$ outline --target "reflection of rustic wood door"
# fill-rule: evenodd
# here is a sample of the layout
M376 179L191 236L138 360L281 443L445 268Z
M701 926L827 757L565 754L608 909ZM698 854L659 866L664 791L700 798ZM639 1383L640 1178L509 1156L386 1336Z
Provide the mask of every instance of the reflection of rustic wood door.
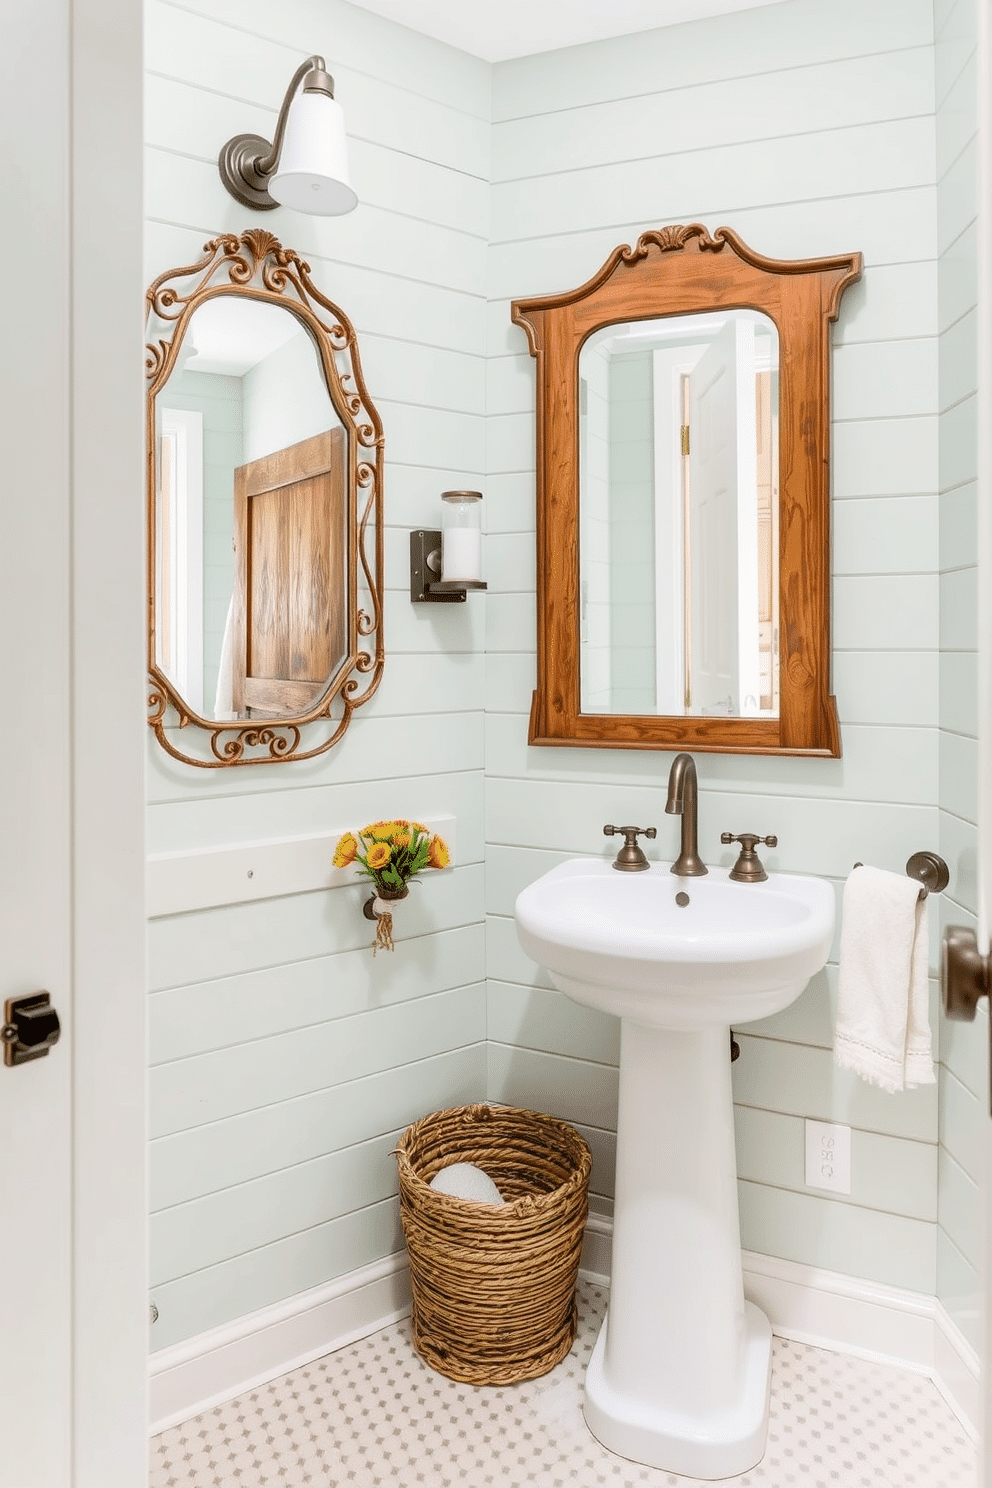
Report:
M347 655L347 587L346 450L344 430L338 427L249 463L235 470L235 577L233 611L232 701L238 717L277 718L304 714L317 702Z

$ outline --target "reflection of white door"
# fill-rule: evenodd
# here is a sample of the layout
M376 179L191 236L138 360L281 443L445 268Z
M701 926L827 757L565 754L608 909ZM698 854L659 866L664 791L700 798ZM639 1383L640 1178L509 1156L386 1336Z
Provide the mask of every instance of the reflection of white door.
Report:
M0 668L14 716L0 735L0 997L48 990L63 1022L62 1039L47 1057L0 1072L0 1273L3 1283L0 1359L0 1482L8 1488L133 1488L146 1480L146 1284L144 1260L143 768L143 617L141 340L134 312L141 299L141 10L128 0L35 0L6 10L0 112L4 137L17 138L18 249L35 291L7 295L3 324L11 354L0 366ZM43 57L45 85L39 90L36 67Z
M159 604L158 625L159 664L194 710L203 712L203 416L199 412L162 407L160 412L159 485L159 530L157 540L159 571L156 577Z
M690 456L689 544L691 563L691 712L732 713L756 711L760 690L757 641L757 496L754 347L754 329L751 321L734 319L727 323L695 367L690 380Z

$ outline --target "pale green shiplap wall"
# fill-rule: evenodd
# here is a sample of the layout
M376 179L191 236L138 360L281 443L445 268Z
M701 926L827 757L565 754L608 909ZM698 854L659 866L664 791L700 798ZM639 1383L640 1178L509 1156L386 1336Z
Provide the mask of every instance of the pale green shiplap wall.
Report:
M324 763L217 778L149 756L151 850L176 850L353 825L380 812L457 815L460 866L430 887L401 958L369 960L365 927L347 893L303 895L152 923L153 1292L161 1311L152 1346L162 1346L337 1275L399 1246L389 1148L404 1123L433 1106L488 1095L561 1112L587 1132L595 1152L596 1205L610 1207L618 1029L562 1000L518 950L510 916L516 889L566 854L603 851L602 822L645 817L660 826L659 855L673 855L678 824L662 814L669 755L527 750L526 717L533 680L533 371L522 336L509 325L509 298L581 283L617 244L662 221L729 222L760 250L788 257L862 249L867 278L846 296L834 352L835 677L846 751L838 763L700 757L702 848L717 863L722 827L779 832L773 865L842 879L856 857L897 868L912 850L939 842L952 864L951 916L970 906L968 812L954 809L954 749L975 730L948 712L974 633L958 599L947 522L940 535L945 596L942 704L938 704L938 488L950 518L960 481L938 472L938 412L945 433L957 402L937 386L938 266L942 372L956 363L951 332L967 313L968 230L952 235L946 197L935 194L933 31L929 0L823 5L807 0L490 68L346 5L299 1L282 6L151 3L148 14L149 275L194 258L206 237L249 224L218 186L211 155L231 132L270 128L288 76L308 50L325 49L345 104L362 204L354 216L324 224L277 211L264 221L311 260L318 282L357 322L368 381L387 433L387 672L380 694ZM888 1098L832 1071L833 964L792 1011L746 1031L736 1072L744 1243L757 1250L932 1293L936 1287L962 1323L970 1218L956 1221L952 1161L969 1173L965 1128L946 1112L939 1228L936 1091ZM412 611L405 596L407 529L435 521L440 488L479 483L486 469L489 595L483 604ZM831 1200L803 1186L802 1116L853 1123L855 1186L850 1200ZM943 1102L981 1087L972 1030L945 1030ZM482 842L482 708L487 727L488 831ZM489 226L489 76L494 80L492 230ZM484 891L490 983L482 1002Z
M484 466L485 257L488 228L489 68L337 0L247 0L233 8L223 0L150 1L147 11L147 274L195 262L205 241L221 232L266 226L310 261L316 284L355 321L369 390L383 420L386 438L386 675L375 700L357 714L344 741L320 762L254 770L202 772L173 763L151 742L148 755L149 847L152 853L358 827L379 815L456 816L458 863L404 905L402 949L372 961L358 889L297 895L151 921L151 1280L160 1316L150 1339L155 1349L278 1301L401 1248L391 1151L398 1131L428 1109L485 1095L485 1051L482 800L484 633L480 604L411 608L408 599L408 530L438 523L440 490L479 486ZM327 56L346 114L361 205L351 217L321 221L278 210L263 218L245 211L222 191L214 158L230 134L255 129L270 138L278 105L298 61L314 50Z
M976 207L977 185L976 136L977 92L976 35L978 0L939 0L935 7L940 455L941 678L940 683L940 849L953 868L952 883L942 905L942 922L974 926L977 905L975 836L977 768L976 665ZM980 1135L988 1092L988 1012L983 1002L974 1026L941 1021L940 1118L937 1295L975 1349L980 1349L979 1279L979 1225Z
M912 850L938 845L938 540L937 223L935 183L933 16L930 0L797 1L499 65L494 69L492 220L489 281L489 581L487 648L487 872L490 1096L547 1107L577 1123L593 1143L596 1203L609 1208L615 1138L617 1026L571 1006L517 948L511 916L521 886L569 854L604 852L603 822L656 823L658 857L674 857L679 823L663 814L669 754L527 748L526 725L534 674L534 369L523 334L509 323L509 299L569 288L589 278L616 245L664 222L728 223L759 251L784 258L863 250L866 278L847 293L834 337L834 675L845 755L837 762L699 755L701 850L711 864L731 861L718 843L721 829L779 835L771 866L825 875L840 885L856 859L899 870ZM933 1294L937 1271L937 1087L890 1097L833 1068L831 1053L834 961L793 1009L741 1032L742 1057L734 1067L743 1243L756 1251ZM854 1184L850 1198L829 1198L803 1184L803 1117L852 1124Z

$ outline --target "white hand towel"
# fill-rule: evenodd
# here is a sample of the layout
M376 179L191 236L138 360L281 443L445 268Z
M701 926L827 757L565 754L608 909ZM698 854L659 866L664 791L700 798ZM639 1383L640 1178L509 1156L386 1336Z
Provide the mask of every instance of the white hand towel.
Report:
M920 885L912 878L869 867L859 867L850 874L844 890L837 1017L834 1054L836 1064L891 1092L935 1082L929 1021L928 966L929 959L927 909L919 895Z

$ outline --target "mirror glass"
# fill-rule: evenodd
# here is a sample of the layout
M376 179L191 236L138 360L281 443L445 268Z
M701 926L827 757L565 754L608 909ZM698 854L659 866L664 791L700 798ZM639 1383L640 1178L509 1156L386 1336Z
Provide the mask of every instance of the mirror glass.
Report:
M173 370L155 398L155 587L157 664L195 713L212 720L294 717L312 708L348 657L347 436L331 402L317 349L301 318L287 308L238 294L218 294L195 307Z
M777 718L779 710L779 459L779 344L772 319L754 310L729 309L612 324L587 337L579 355L580 712L595 714Z

